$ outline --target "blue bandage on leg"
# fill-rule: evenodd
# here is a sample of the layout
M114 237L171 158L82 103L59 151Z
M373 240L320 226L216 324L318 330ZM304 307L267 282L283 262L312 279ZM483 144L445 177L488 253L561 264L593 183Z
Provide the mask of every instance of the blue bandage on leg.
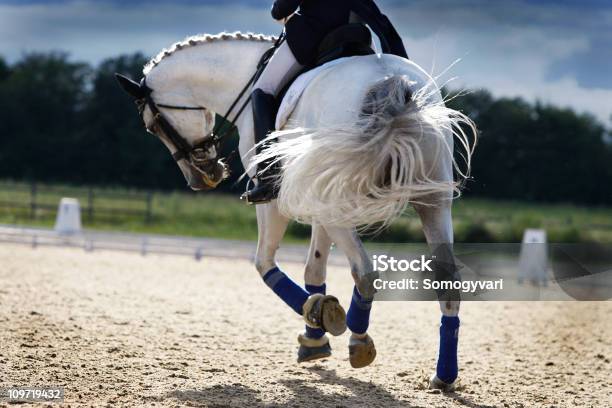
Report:
M360 334L366 333L369 326L369 320L372 303L372 301L363 299L355 286L354 288L351 303L347 316L347 326L353 333Z
M277 267L266 273L263 277L264 282L288 305L297 313L301 316L303 306L309 296L308 292L299 286Z
M305 332L306 336L313 339L317 339L321 338L325 334L325 330L312 328L306 325L305 328ZM326 294L326 285L324 284L320 286L306 284L306 290L311 294Z
M457 359L458 339L458 333L460 324L459 317L455 316L442 316L440 330L440 340L439 353L436 373L439 379L448 384L454 383L458 375L458 363Z

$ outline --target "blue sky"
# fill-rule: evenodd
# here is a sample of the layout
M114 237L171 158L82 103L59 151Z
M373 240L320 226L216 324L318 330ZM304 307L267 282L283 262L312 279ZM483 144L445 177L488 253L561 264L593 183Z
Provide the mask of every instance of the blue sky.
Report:
M612 0L378 0L379 4L396 25L413 60L434 74L440 73L456 59L462 59L443 78L457 77L452 86L476 89L487 88L497 96L521 96L529 100L539 100L590 112L609 126L612 112ZM66 50L76 59L96 63L107 57L140 50L151 56L162 48L189 35L204 32L212 33L235 30L277 33L280 27L270 19L268 11L272 1L261 0L0 0L0 55L13 62L25 52L45 50Z

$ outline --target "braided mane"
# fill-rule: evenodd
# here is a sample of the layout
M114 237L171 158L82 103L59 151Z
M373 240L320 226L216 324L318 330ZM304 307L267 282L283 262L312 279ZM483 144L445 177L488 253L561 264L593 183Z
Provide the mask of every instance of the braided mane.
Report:
M223 32L215 35L205 34L201 34L189 37L182 41L175 43L168 48L164 49L148 62L144 69L144 74L147 74L162 61L174 55L175 53L184 49L193 47L204 44L225 41L242 41L273 42L277 39L275 37L262 34L235 32L231 33Z

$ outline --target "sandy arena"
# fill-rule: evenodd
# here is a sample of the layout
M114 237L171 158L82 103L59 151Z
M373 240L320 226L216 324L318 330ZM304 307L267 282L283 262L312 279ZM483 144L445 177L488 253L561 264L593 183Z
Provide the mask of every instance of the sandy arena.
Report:
M377 345L378 357L372 366L356 371L348 364L348 334L332 339L333 357L315 364L296 364L297 334L302 325L300 319L265 287L250 262L228 259L208 259L198 262L188 257L141 255L116 252L87 253L76 249L40 248L2 244L0 248L0 386L65 385L66 406L165 406L250 407L606 407L612 402L612 323L612 302L588 303L569 302L529 303L463 303L459 352L462 389L448 395L426 389L426 379L434 371L437 348L439 313L437 303L378 302L374 305L370 333ZM353 286L348 268L330 267L328 288L347 308ZM284 269L301 282L302 264L284 264ZM0 406L9 406L1 398Z

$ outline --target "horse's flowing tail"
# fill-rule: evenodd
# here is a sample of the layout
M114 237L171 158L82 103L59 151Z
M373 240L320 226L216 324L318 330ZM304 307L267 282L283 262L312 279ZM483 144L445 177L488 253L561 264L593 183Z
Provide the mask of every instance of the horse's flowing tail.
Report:
M476 134L475 124L460 112L447 108L438 96L439 90L435 85L425 87L413 94L407 76L397 75L374 84L368 91L357 122L348 126L340 126L336 128L300 129L276 132L269 137L279 139L256 157L257 162L273 157L282 161L283 170L278 181L281 185L278 201L280 212L301 222L347 227L384 226L403 213L409 203L433 203L431 196L449 200L459 194L460 183L452 179L453 166L460 176L467 177L474 144L470 140L468 133ZM453 157L454 138L458 140L467 168L462 171Z

